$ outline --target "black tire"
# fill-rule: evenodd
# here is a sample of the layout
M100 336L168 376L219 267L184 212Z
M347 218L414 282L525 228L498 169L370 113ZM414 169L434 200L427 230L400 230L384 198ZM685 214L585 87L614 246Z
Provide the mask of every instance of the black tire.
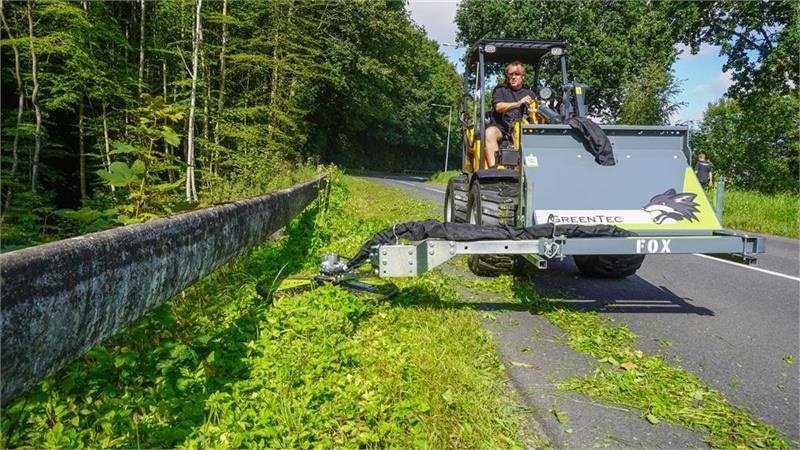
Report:
M575 255L573 258L582 275L597 278L621 278L633 275L641 266L644 259L644 255Z
M468 222L467 215L467 205L469 192L469 177L465 174L461 174L461 175L451 178L448 183L448 188L447 192L452 200L452 222L463 223ZM447 221L447 214L445 210L445 221ZM445 199L445 205L448 201L448 198Z
M477 179L470 190L467 205L467 219L469 223L478 224L504 224L515 225L516 219L517 196L519 191L518 183L510 182L488 182L482 183ZM518 259L515 255L470 255L468 264L471 271L477 276L496 276L513 273Z

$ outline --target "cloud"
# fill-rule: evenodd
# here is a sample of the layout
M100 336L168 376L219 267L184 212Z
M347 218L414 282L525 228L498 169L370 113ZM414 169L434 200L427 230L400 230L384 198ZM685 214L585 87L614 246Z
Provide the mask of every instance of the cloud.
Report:
M690 47L683 44L676 44L674 48L679 54L678 59L686 61L708 59L718 57L721 46L714 46L706 44L701 44L697 54L693 55L692 56Z
M456 10L459 3L455 0L437 0L433 1L421 0L409 0L408 7L412 21L424 28L429 38L441 44L446 43L454 44L456 39L457 27L454 22Z
M712 97L716 98L721 96L726 93L728 89L733 83L730 72L720 72L718 76L709 83L695 85L692 89L692 95L697 97L704 96Z

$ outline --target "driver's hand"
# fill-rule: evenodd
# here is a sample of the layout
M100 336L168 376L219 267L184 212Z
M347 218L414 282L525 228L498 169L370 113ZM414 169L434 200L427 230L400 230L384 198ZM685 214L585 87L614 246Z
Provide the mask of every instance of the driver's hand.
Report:
M527 95L520 100L520 105L530 103L532 99L530 95Z

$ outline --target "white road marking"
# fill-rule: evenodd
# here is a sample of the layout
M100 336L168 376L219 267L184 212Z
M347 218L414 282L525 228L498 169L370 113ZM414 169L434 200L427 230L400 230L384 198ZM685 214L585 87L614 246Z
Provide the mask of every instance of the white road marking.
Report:
M748 269L780 277L800 282L800 278L760 268L750 266L709 256L708 255L698 254L692 254L700 257L735 266L741 268Z

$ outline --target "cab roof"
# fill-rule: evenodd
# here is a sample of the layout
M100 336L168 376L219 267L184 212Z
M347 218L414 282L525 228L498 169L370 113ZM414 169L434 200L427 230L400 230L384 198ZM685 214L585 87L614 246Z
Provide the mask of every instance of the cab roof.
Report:
M567 48L566 42L562 41L529 40L511 39L482 39L475 44L470 50L466 61L468 66L478 61L479 50L484 49L484 62L491 63L505 63L518 60L526 64L530 64L534 66L538 65L540 58L548 53L551 48L556 47ZM488 46L494 46L495 51L491 53L486 51Z

